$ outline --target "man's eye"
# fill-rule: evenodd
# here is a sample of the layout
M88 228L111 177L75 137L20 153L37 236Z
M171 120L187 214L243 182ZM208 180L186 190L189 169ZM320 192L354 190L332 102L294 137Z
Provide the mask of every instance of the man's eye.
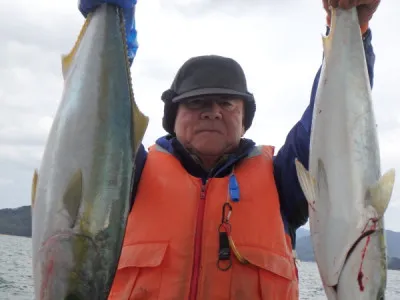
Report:
M226 109L232 109L234 107L234 103L231 101L222 101L220 104L220 106Z
M194 100L191 101L189 102L195 105L198 105L203 103L203 101L199 99Z
M221 105L226 106L232 106L233 105L232 102L228 101L223 101L221 104Z
M203 101L199 99L194 99L192 100L191 100L187 102L187 106L193 108L201 107L203 105Z

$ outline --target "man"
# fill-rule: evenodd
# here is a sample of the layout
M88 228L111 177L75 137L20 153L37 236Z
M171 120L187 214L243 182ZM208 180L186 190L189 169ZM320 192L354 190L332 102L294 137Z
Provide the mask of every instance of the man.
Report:
M141 145L136 162L137 168L130 213L120 261L109 299L223 299L299 299L297 271L292 251L295 247L295 231L308 220L308 205L297 180L294 162L296 157L307 167L308 160L312 111L320 70L317 72L312 88L310 103L299 122L295 124L287 136L285 143L276 155L272 146L256 146L254 142L242 137L251 125L256 109L255 99L247 89L246 78L241 66L233 59L214 55L190 58L179 70L170 88L161 95L164 105L163 127L169 134L158 139L148 152ZM372 0L356 1L345 0L333 1L329 4L335 7L339 5L345 8L358 6L371 87L373 83L374 53L371 44L371 32L367 25L380 2ZM126 8L126 15L132 14L132 1L80 0L80 10L85 16L101 2L113 3ZM134 32L130 40L132 61L136 51L134 20L130 18L127 23L127 32ZM322 2L327 12L327 25L330 18L327 0Z

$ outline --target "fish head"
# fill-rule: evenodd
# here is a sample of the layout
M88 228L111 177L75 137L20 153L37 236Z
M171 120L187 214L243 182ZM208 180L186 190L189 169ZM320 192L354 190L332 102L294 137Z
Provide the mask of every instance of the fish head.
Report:
M41 286L36 295L36 299L46 300L55 299L73 299L77 300L90 299L102 299L103 292L105 286L100 284L105 281L101 278L106 278L102 272L102 262L99 254L100 250L91 237L83 235L79 235L71 231L56 234L51 237L44 243L37 256L37 259L34 265L35 275L40 277Z

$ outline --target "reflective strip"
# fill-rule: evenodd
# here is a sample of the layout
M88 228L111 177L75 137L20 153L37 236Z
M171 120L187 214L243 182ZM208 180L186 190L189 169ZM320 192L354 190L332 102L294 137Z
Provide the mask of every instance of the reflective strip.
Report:
M165 153L170 154L167 150L161 147L160 145L156 144L150 148L154 148L152 149Z
M247 157L248 158L254 157L262 154L262 147L264 146L260 145L259 146L255 146L252 151L251 151Z

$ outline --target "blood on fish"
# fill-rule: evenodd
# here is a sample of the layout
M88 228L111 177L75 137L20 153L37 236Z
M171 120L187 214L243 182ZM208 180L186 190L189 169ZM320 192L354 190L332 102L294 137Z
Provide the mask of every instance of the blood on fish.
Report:
M357 275L357 280L359 285L360 291L364 291L364 286L362 280L364 275L362 271L363 270L359 270L358 277Z
M46 288L48 285L49 280L50 276L53 272L54 262L54 258L52 257L49 261L49 263L46 269L45 277L42 283L41 289L40 294L41 292L41 299L44 299L44 295Z
M364 291L365 288L363 283L363 279L364 275L362 270L363 264L368 246L371 238L371 236L370 234L367 238L366 243L362 251L362 255L361 262L358 274L357 279L359 285L360 291ZM377 222L377 220L375 219L371 219L371 220L373 223L372 227L371 225L371 230L376 230ZM364 228L364 232L365 230L367 228Z
M49 237L47 240L42 243L42 248L38 251L40 252L44 252L44 251L48 252L44 256L50 256L52 257L48 259L48 264L44 270L44 274L40 292L41 296L41 300L42 299L44 298L44 294L48 285L51 276L54 270L54 257L52 253L48 253L52 246L53 245L61 238L67 238L71 236L71 232L61 232L59 233Z

